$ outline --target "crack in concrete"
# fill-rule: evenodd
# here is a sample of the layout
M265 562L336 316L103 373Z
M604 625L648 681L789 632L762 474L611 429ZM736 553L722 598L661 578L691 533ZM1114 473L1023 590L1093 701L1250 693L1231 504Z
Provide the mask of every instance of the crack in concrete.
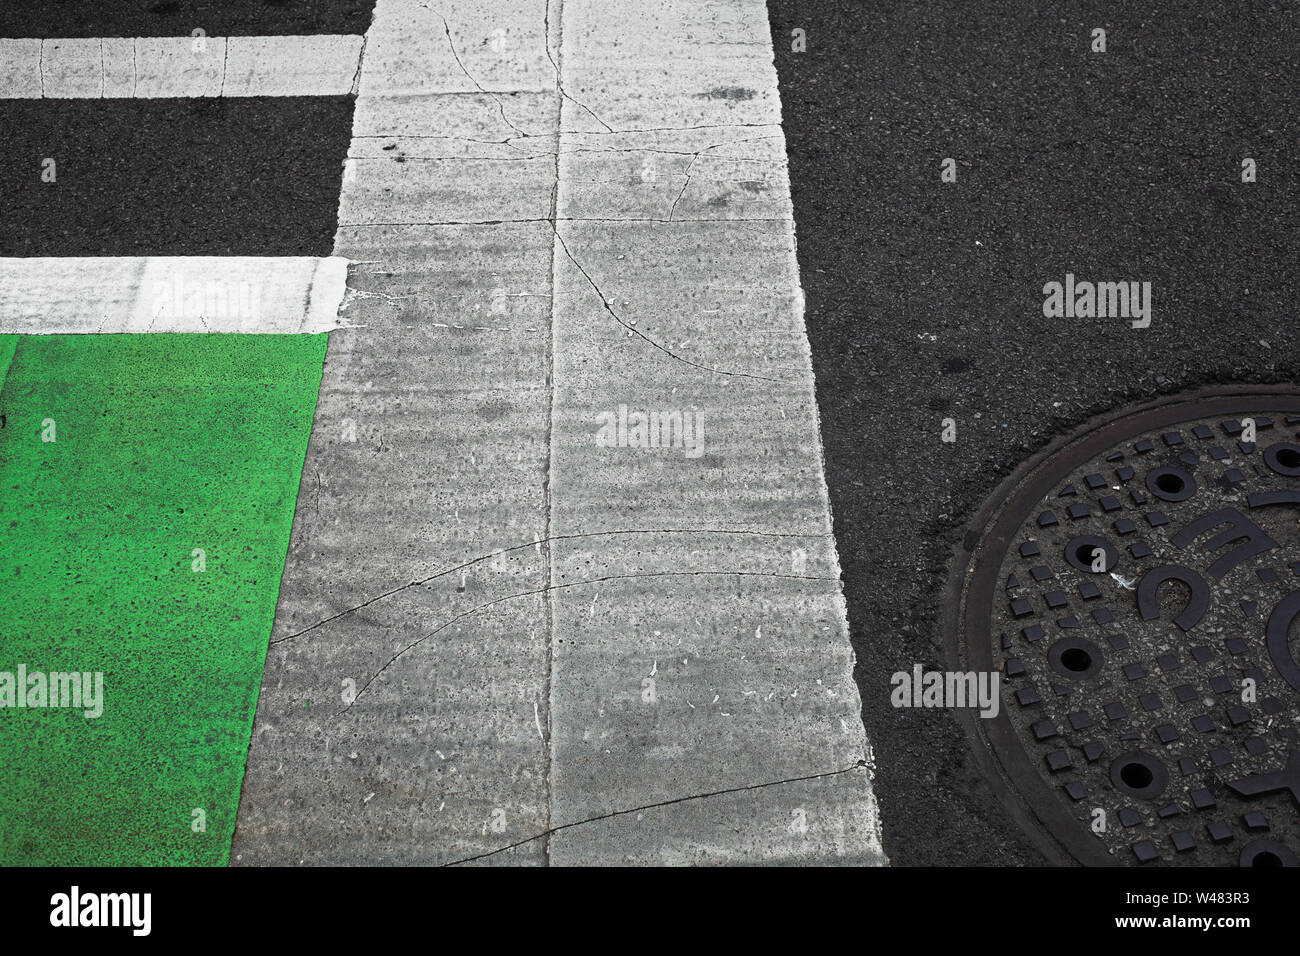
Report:
M540 833L490 851L450 861L440 866L454 866L487 858L525 845L536 840L548 837L560 831L635 813L639 813L686 802L737 793L757 790L837 776L859 770L871 770L867 761L864 757L851 766L835 770L704 792L610 812L552 827Z
M422 8L438 17L443 22L444 30L452 55L464 75L472 82L479 92L492 98L498 108L503 122L518 134L522 136L528 135L510 120L504 109L504 105L498 95L484 88L465 66L457 50L451 34L448 20L442 13L436 11L424 4L418 4Z
M612 223L647 222L769 222L787 222L785 218L778 217L769 219L747 218L733 218L722 220L671 220L646 218L608 219L568 218L562 219L546 218L506 220L458 221L403 223L390 222L340 223L339 228L409 227L416 226L470 226L512 224L549 223L561 249L569 260L579 271L596 294L606 312L630 334L636 336L656 350L681 363L710 373L782 384L784 380L754 373L701 364L676 353L623 319L614 309L595 280L572 253L558 228L558 222L603 222ZM552 207L556 207L555 196L558 192L559 184L558 178L553 188Z
M563 99L567 99L583 109L609 132L614 132L613 128L585 104L569 94L565 89L560 68L553 55L550 46L550 33L549 29L551 0L547 0L544 15L544 25L543 40L547 57L555 71L557 88ZM562 32L562 11L561 13L561 28Z
M384 599L414 587L422 586L441 577L454 573L495 557L553 542L619 535L642 534L728 534L783 538L821 538L832 537L830 532L790 533L761 531L745 529L671 529L626 529L552 536L479 555L465 562L399 586L321 620L292 634L270 641L271 645L287 642Z
M519 598L548 594L553 591L602 583L615 580L625 580L649 578L714 576L757 577L796 580L812 580L839 583L840 578L815 575L801 575L772 572L754 572L731 570L709 570L705 571L681 571L641 572L633 574L612 575L538 588L506 595L460 613L404 647L395 654L358 690L351 703L328 718L333 720L350 711L365 693L383 674L386 670L407 653L452 625L491 607Z
M694 166L698 159L700 154L697 153L688 164L684 174L684 181L681 189L671 205L668 220L673 221L675 214L675 210L688 189L691 182L691 174Z
M567 257L585 278L597 295L606 312L630 333L637 336L657 350L680 362L692 367L717 374L761 380L780 384L783 380L757 374L703 365L677 354L626 322L612 307L600 288L591 276L572 254L560 233L556 225L552 223L557 238Z
M692 169L701 156L705 153L723 146L738 145L745 143L778 138L772 135L765 137L754 137L747 139L714 144L701 149L692 154L682 153L693 156L684 173L685 179L681 190L671 206L667 222L673 222L675 211L690 184ZM772 162L769 160L749 160L756 162Z

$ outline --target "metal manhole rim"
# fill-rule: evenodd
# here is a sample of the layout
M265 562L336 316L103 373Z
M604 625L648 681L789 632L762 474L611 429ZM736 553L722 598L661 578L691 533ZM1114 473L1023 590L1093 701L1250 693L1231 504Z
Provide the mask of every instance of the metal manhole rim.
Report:
M992 643L985 628L984 641L970 641L972 622L989 620L1001 561L991 561L980 567L980 559L992 548L1006 550L1032 504L1051 491L1062 468L1067 475L1099 450L1114 446L1139 433L1198 418L1243 414L1237 403L1272 402L1275 409L1300 411L1300 389L1293 385L1235 384L1199 388L1113 409L1082 421L1029 456L987 494L952 551L942 616L944 653L950 666L959 670L992 668ZM1122 863L1076 824L1042 776L1029 770L1032 762L1004 710L989 719L974 717L969 710L957 709L957 717L971 741L977 767L1023 831L1051 862L1096 866ZM968 548L972 533L978 539ZM977 608L972 617L972 598Z

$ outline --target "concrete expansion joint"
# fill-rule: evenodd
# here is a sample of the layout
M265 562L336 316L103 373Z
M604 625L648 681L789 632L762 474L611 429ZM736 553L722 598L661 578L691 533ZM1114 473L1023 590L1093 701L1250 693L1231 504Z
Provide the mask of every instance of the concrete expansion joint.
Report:
M548 60L555 72L557 88L562 98L574 103L599 123L608 131L613 132L613 128L592 110L589 106L570 95L565 88L561 69L550 48L550 24L551 0L546 0L546 4L543 21L543 42Z

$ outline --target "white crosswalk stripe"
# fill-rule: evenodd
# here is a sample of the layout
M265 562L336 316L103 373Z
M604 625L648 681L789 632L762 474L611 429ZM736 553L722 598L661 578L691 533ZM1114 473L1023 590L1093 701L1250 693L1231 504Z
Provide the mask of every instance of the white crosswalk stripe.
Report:
M658 4L652 20L635 4L588 0L471 3L379 0L366 43L335 252L359 263L351 281L365 292L331 342L249 761L233 858L236 863L451 862L509 851L498 860L553 863L829 861L884 862L824 482L766 6L759 0ZM693 421L702 446L646 448L627 440L627 410ZM605 415L623 422L613 443L597 439ZM298 703L337 700L323 715Z
M0 39L0 99L27 98L145 98L172 97L334 96L355 92L363 39L359 36L316 35L312 36L282 36Z
M56 257L0 258L0 332L25 334L161 332L318 333L337 328L346 287L348 261L338 257Z

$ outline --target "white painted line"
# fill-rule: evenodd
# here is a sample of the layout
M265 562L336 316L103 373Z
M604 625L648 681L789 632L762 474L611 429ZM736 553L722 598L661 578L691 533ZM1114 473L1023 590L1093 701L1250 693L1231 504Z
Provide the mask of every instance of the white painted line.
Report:
M338 313L346 290L348 260L338 257L36 257L32 258L0 258L0 333L24 334L166 332L319 333L339 327Z
M598 826L574 826L551 836L551 864L603 865L780 861L885 863L877 808L825 484L809 345L804 325L780 101L764 0L656 3L651 24L637 0L563 0L557 53L563 93L558 169L550 522L553 625L551 813L556 821L603 818ZM646 421L679 419L676 446L640 441L620 425L627 409ZM651 530L578 538L613 529L695 529L693 534ZM653 812L625 814L628 807L657 807Z
M354 92L364 38L353 35L311 35L303 36L0 39L0 99L27 98L123 98L345 95Z
M348 318L358 326L331 336L241 797L232 861L244 865L450 863L484 856L511 863L885 862L822 467L810 355L803 319L776 73L764 0L658 1L651 13L633 0L378 0L365 49L334 250L358 263ZM600 418L624 409L693 416L702 454L597 441ZM326 700L326 718L300 702ZM339 697L344 677L358 692Z

